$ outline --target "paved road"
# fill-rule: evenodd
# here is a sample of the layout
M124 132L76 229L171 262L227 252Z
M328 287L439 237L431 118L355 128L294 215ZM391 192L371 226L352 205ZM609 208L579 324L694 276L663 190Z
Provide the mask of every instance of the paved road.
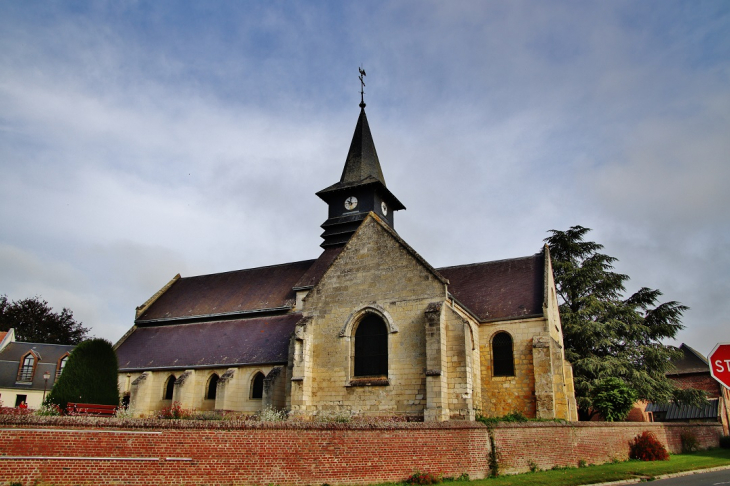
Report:
M652 486L723 486L730 486L730 469L716 471L705 473L701 473L678 477L659 480L651 482Z

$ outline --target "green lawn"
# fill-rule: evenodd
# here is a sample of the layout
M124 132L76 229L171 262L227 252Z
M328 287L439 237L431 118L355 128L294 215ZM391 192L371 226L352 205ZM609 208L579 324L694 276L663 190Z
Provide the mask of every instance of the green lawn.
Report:
M461 481L447 482L444 486L522 486L533 485L537 486L550 485L573 486L629 479L640 477L650 478L656 476L691 470L710 468L720 466L730 466L730 449L714 449L688 454L672 455L669 461L662 461L648 462L632 460L625 462L567 469L545 471L471 481Z

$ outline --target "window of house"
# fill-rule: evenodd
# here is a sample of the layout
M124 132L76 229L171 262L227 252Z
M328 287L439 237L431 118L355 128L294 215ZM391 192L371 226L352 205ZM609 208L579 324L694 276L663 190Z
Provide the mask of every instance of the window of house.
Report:
M263 395L264 379L265 377L263 373L259 372L254 376L252 381L251 388L251 399L262 399Z
M510 335L506 332L499 332L493 337L492 344L493 374L495 376L514 376L514 366L513 345L513 341Z
M171 400L173 397L174 388L174 384L176 380L176 378L174 375L170 375L167 380L165 386L164 394L164 398L163 399L167 400Z
M211 375L211 376L208 382L206 393L206 399L214 400L216 397L217 385L219 381L219 376L215 373Z
M359 324L355 332L354 355L354 377L382 376L387 376L388 372L388 330L386 325L381 318L374 314L367 314Z
M22 405L22 404L26 404L27 406L27 395L23 394L20 394L16 395L15 407L18 407Z
M60 376L64 369L68 360L69 356L67 353L66 355L61 358L58 363L56 374L56 379Z
M29 352L22 359L21 365L19 370L18 375L17 381L28 382L32 382L35 365L35 356Z

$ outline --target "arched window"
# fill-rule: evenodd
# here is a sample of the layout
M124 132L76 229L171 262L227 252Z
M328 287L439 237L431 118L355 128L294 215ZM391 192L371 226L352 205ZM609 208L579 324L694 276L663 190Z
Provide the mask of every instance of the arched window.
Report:
M514 376L514 366L513 345L513 341L510 335L506 332L499 332L493 336L492 345L493 375L496 376Z
M251 385L251 399L262 399L263 395L264 381L265 376L262 372L258 372L252 380Z
M61 357L59 361L57 366L56 377L57 378L60 376L64 369L67 363L69 356L68 352L67 354Z
M164 398L162 398L166 400L170 400L173 398L174 386L176 379L175 375L170 375L166 381L165 386L164 394Z
M32 382L36 362L34 354L32 352L28 352L22 359L18 374L17 381L26 382Z
M214 373L209 379L205 398L214 400L216 397L217 385L219 380L219 376Z
M387 327L381 318L374 314L368 313L360 322L355 332L354 355L354 377L387 376L388 372L388 331Z

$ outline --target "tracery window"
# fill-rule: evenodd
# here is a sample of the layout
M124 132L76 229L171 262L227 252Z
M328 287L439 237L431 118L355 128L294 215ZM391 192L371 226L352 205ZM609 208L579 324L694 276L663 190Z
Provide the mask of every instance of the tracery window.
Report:
M174 386L176 379L175 375L170 375L166 381L165 386L164 394L164 398L162 398L166 400L170 400L173 398Z
M263 395L264 381L265 376L262 372L258 372L252 380L251 387L251 399L262 399Z
M28 382L32 382L35 366L35 357L32 352L28 352L23 358L18 374L17 381Z
M354 377L382 376L387 376L388 372L388 329L386 325L380 317L369 312L360 322L355 332L354 353Z
M219 377L217 374L213 373L209 379L205 398L214 400L216 397L217 385L219 381Z
M514 376L514 364L513 341L509 333L502 331L494 335L492 343L493 376Z

